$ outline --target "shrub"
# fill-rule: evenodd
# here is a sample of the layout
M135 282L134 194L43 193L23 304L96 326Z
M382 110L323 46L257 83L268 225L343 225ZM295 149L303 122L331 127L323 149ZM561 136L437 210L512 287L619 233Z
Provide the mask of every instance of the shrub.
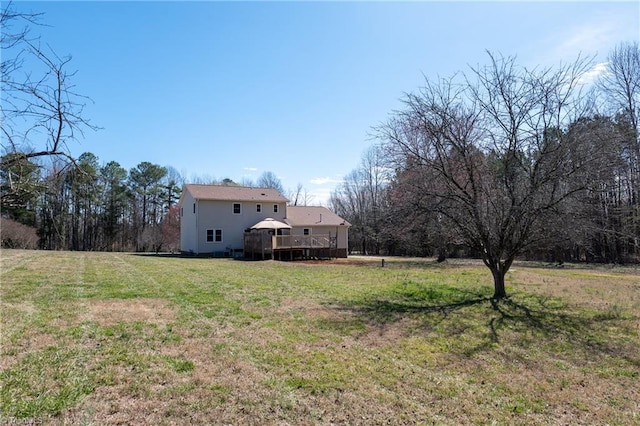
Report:
M0 218L0 233L1 247L4 248L29 249L36 249L38 245L38 238L36 229L7 218Z

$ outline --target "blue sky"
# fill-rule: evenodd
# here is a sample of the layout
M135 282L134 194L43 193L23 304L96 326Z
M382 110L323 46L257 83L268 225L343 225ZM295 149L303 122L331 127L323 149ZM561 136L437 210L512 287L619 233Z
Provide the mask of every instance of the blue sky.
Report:
M70 69L78 72L73 78L76 91L93 99L84 112L92 123L103 128L68 146L75 156L88 150L98 156L102 164L115 160L128 170L144 160L175 168L189 180L195 176L256 180L263 171L273 171L288 190L300 183L313 195L315 203L323 203L342 178L359 165L362 153L373 143L369 136L372 127L385 120L392 110L399 108L402 94L418 89L426 77L447 76L487 62L487 50L517 57L524 66L553 65L574 60L578 54L595 57L596 64L604 62L609 51L619 42L640 40L640 2L211 2L153 2L149 1L107 2L17 2L14 7L22 11L45 12L41 20L49 26L35 29L60 56L71 55Z

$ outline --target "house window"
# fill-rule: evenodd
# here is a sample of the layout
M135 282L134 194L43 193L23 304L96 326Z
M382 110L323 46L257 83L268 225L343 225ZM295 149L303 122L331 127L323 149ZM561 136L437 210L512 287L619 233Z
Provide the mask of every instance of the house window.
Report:
M196 211L196 205L197 204L193 203L193 212L195 215Z
M259 213L260 213L262 209L262 205L260 204L256 204L256 212Z
M223 236L222 229L207 229L206 232L206 242L222 242L223 240Z
M239 203L234 203L233 206L233 213L236 214L241 214L241 204Z
M310 228L303 228L303 235L310 235L310 233L311 235Z
M180 216L183 217L184 213L184 208L181 207L181 212Z
M273 206L273 212L276 213L278 212L278 206L279 205L275 204Z

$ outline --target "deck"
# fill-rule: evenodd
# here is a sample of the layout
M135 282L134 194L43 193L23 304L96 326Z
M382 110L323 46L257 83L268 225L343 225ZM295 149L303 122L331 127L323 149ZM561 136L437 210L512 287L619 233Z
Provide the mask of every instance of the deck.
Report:
M297 258L327 258L336 257L337 239L327 234L301 235L270 235L260 232L256 233L245 233L244 238L244 252L245 258L258 259L264 259L293 260Z

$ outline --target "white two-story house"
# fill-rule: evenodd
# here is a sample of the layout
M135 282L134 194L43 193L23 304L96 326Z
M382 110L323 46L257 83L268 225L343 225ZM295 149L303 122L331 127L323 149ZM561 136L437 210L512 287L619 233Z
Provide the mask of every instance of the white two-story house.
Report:
M286 198L276 190L267 188L232 186L188 184L184 186L179 203L181 210L181 252L186 253L236 257L244 252L244 233L264 219L271 218L291 227L284 232L291 235L326 235L331 239L334 249L332 253L337 257L347 257L348 227L351 225L324 207L288 207Z

